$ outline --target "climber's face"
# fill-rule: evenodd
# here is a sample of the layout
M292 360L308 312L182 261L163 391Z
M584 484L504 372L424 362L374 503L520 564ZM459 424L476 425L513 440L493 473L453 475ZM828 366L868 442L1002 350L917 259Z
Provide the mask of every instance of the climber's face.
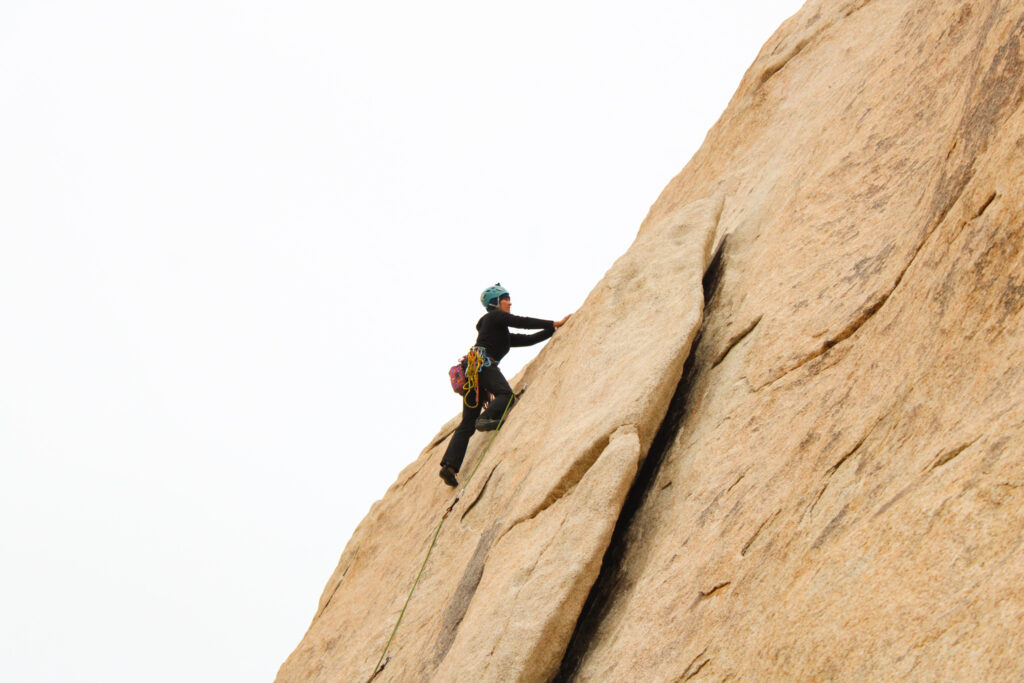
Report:
M511 302L510 298L502 298L499 302L499 306L502 311L509 313L511 308Z

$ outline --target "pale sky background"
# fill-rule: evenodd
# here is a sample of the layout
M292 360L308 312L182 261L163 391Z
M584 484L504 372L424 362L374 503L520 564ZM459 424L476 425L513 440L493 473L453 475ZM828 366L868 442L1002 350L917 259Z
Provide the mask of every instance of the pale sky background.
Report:
M573 311L629 243L658 193L696 151L766 39L802 2L761 0L483 3L479 2L25 1L0 0L0 608L0 680L12 682L269 681L302 636L344 545L366 512L460 406L447 384L447 369L473 343L481 289L499 280L511 290L515 313L555 319ZM502 365L510 378L536 351L515 349Z

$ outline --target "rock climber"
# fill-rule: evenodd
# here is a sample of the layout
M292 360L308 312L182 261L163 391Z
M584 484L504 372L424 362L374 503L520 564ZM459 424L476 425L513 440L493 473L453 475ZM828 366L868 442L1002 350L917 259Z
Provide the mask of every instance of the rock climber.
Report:
M529 346L549 339L571 316L566 316L559 322L512 315L510 293L498 283L484 290L480 299L487 312L476 324L478 334L474 350L479 350L482 361L478 374L478 384L481 394L486 391L491 397L486 409L481 413L482 401L463 400L462 421L454 432L441 462L440 477L450 486L458 486L456 475L461 467L470 438L475 430L488 431L498 428L504 415L514 400L513 391L497 365L512 347ZM520 329L537 329L541 331L528 335L510 333L509 327Z

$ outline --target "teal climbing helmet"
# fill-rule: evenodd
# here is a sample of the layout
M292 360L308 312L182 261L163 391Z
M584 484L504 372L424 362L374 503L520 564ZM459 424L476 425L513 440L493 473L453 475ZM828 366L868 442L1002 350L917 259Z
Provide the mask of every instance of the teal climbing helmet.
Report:
M499 282L494 285L485 289L481 295L480 300L483 306L489 311L497 307L500 300L506 297L510 297L508 290L501 286Z

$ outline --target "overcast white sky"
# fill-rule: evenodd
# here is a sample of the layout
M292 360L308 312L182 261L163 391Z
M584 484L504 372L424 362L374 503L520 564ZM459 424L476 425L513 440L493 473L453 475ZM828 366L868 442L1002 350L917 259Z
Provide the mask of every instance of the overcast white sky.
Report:
M472 344L480 290L499 280L513 292L514 312L548 319L570 314L628 245L658 192L683 167L723 109L764 41L801 1L482 2L46 1L0 1L0 549L0 681L268 681L301 638L344 545L363 515L460 406L447 385L446 369ZM515 350L502 365L510 378L537 348Z

